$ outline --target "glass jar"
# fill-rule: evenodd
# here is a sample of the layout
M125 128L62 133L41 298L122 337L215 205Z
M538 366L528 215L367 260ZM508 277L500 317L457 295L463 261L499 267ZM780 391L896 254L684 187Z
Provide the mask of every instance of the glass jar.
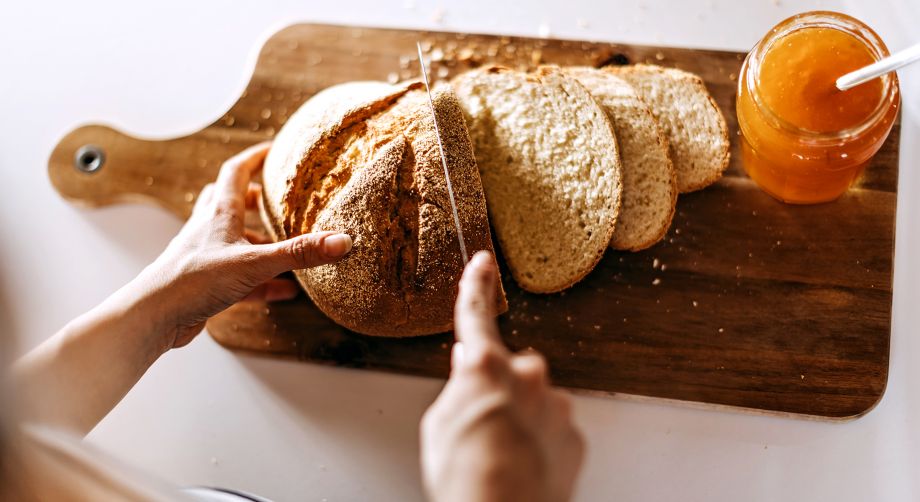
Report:
M802 204L826 202L836 199L856 180L887 137L897 116L900 103L898 80L894 72L846 91L836 90L835 78L889 55L887 48L877 34L862 22L844 14L820 11L796 15L779 23L754 47L745 60L740 73L736 109L742 137L742 162L749 176L766 192L784 202Z

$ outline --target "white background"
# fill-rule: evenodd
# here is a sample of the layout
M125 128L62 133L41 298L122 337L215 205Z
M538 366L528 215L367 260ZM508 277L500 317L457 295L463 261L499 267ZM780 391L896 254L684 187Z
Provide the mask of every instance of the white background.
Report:
M273 31L296 20L534 35L543 22L556 37L741 50L749 49L773 24L793 13L821 7L848 12L870 23L894 50L920 40L920 0L825 2L750 0L611 2L588 1L536 2L459 1L455 2L299 1L244 2L163 0L141 4L121 1L45 2L5 1L0 9L0 204L0 274L5 336L16 333L20 352L36 344L127 281L158 254L181 224L162 210L137 205L85 211L60 200L46 178L46 159L60 135L83 122L105 122L139 136L163 138L190 133L215 120L236 100L248 80L258 47ZM89 437L89 441L174 483L219 485L253 491L278 500L420 500L416 423L443 383L439 381L254 358L225 351L204 335L189 347L166 355ZM869 415L852 423L832 424L601 398L576 397L576 415L590 442L587 463L578 487L577 500L920 500L920 342L917 338L920 231L917 222L920 188L920 67L901 72L904 98L894 311L890 381L885 399Z

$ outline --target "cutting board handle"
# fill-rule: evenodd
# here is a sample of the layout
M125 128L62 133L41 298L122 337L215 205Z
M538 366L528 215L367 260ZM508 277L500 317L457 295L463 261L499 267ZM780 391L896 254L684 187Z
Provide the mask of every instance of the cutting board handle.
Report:
M189 136L162 141L143 140L102 125L87 125L76 129L65 135L54 148L48 163L48 173L52 184L61 195L72 202L95 207L124 202L153 202L167 209L182 219L187 218L201 188L216 177L221 162L237 148L230 144L229 135L209 140L204 130ZM216 144L225 148L215 148Z

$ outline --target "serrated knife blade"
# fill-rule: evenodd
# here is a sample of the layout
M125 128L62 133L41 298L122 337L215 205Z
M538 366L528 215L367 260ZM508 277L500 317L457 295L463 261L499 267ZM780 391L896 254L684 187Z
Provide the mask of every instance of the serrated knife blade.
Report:
M429 107L433 121L443 169L454 223L458 238L461 255L464 266L468 263L469 259L462 230L456 201L448 168L447 160L442 141L436 113L431 92L428 75L424 59L421 43L417 41L417 47L422 76L428 97Z

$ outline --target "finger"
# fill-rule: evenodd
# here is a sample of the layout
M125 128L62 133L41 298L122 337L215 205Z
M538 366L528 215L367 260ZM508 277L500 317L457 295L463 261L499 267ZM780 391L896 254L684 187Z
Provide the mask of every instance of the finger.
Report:
M258 204L260 199L262 195L262 188L261 184L255 182L251 182L248 184L247 191L245 197L245 205L246 209L254 209L258 208Z
M531 392L540 392L549 385L548 372L548 367L545 358L540 354L535 351L530 351L526 353L513 356L511 360L511 364L512 370L520 383L523 390Z
M351 237L345 233L327 232L318 232L299 236L283 241L275 243L250 246L246 246L243 257L252 266L260 267L268 277L273 277L281 273L292 270L303 269L336 262L349 252L353 245Z
M490 347L501 352L508 352L500 337L495 318L495 296L498 277L496 265L491 254L487 252L478 252L467 265L460 281L454 316L455 335L458 341L463 342L467 353Z
M216 181L216 195L221 199L235 199L244 195L252 175L261 167L271 144L266 142L257 144L246 149L224 162L221 168Z
M283 301L293 299L299 295L301 290L299 286L293 281L285 279L271 279L258 286L241 301L263 301L270 302Z
M572 423L572 403L569 395L557 389L549 389L545 398L546 422L545 427L549 430L560 430L570 428Z
M531 419L538 416L543 409L545 397L548 390L547 366L543 357L535 352L522 354L514 355L511 360L512 382L512 390L523 412Z
M269 244L275 241L263 231L248 229L244 229L244 235L247 240L251 243L256 244Z

